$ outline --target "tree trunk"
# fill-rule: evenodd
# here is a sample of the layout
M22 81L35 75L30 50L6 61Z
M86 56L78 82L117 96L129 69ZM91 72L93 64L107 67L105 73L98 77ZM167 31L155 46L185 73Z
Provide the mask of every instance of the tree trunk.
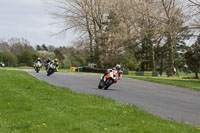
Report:
M94 52L95 50L94 55L94 62L99 66L100 65L99 56L99 39L97 35L97 27L95 19L93 18L94 32L95 40L94 38L95 42L95 48Z
M195 78L198 79L199 77L198 76L198 72L195 72Z
M149 40L149 44L151 48L150 49L150 67L151 71L155 71L155 55L153 43L152 42L150 37Z
M87 26L87 31L89 35L90 43L89 49L90 51L89 50L90 58L89 56L90 63L93 63L93 38L92 34L89 23L88 15L87 13L85 17Z
M163 56L164 52L161 52L160 61L160 73L159 71L160 75L161 76L162 76L163 70L163 58L164 60Z
M168 72L168 76L174 76L174 43L173 45L174 42L171 36L171 35L168 36L168 40L169 54L169 61Z
M99 61L99 43L97 35L97 28L96 17L94 11L95 13L94 9L95 10L94 8L97 8L94 6L97 6L93 4L93 0L90 0L90 2L91 6L90 4L91 8L90 6L91 10L90 8L91 12L90 10L91 14L92 20L94 32L94 40L95 44L94 49L94 59L93 57L94 61L93 59L94 63L96 63L96 65Z

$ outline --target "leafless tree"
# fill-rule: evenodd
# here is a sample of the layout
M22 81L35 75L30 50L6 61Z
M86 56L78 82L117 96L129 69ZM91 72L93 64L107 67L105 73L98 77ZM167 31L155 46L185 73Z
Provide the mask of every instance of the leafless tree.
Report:
M75 29L81 33L81 35L85 35L89 38L90 60L92 62L93 62L94 50L94 44L97 44L96 49L98 49L97 36L97 32L100 31L101 31L102 27L103 18L103 14L104 0L55 0L55 6L58 10L57 12L53 12L52 14L55 18L61 20L56 23L61 23L64 25L64 29L58 33L60 33L65 32L70 29Z
M200 29L200 1L198 0L188 0L190 3L192 11L192 13L190 14L193 18L194 22L192 26L192 28L196 29Z
M174 54L175 46L177 42L176 38L179 34L185 30L187 30L187 28L188 27L184 26L184 14L182 13L182 9L177 5L179 5L178 1L174 0L162 0L161 2L163 10L164 10L163 19L162 19L164 26L163 24L164 29L164 33L166 37L166 43L168 47L169 62L168 63L168 74L169 76L173 76L175 74L174 71L174 66L175 68L174 61Z

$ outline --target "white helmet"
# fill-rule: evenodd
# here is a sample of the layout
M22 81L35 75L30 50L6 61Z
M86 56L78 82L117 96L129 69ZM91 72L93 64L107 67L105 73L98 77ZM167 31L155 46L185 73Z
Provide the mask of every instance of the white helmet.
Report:
M121 69L121 65L117 64L116 67L117 70L119 71Z

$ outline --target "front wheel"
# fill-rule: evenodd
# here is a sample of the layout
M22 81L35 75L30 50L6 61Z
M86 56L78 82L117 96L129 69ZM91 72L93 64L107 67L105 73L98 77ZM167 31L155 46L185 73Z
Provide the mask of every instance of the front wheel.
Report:
M55 70L51 69L47 71L47 76L49 76L55 72L53 71Z
M41 69L37 68L35 69L36 73L39 73L40 70Z
M102 89L104 85L104 81L102 80L100 80L98 87L100 89Z

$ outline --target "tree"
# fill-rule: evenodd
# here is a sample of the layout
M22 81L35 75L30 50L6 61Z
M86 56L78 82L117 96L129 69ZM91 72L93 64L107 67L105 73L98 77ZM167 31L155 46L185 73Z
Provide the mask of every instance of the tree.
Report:
M3 52L2 55L2 60L5 64L6 66L13 67L17 67L18 65L18 60L16 56L12 53L8 52Z
M11 52L15 54L16 55L25 50L32 51L34 51L34 48L31 46L29 41L23 38L12 38L8 40L8 44L9 44L11 48Z
M48 51L51 52L55 51L56 48L52 45L51 45L49 46L48 47Z
M41 56L38 52L32 51L30 51L30 52L32 56L33 61L37 60L36 59L41 57Z
M84 58L88 57L87 62L96 63L100 67L111 67L117 64L123 63L132 66L133 62L140 64L140 70L150 70L148 71L160 70L160 74L168 67L169 77L174 75L173 71L175 66L175 62L177 53L177 48L184 39L182 36L185 36L188 29L185 22L185 16L180 3L178 0L144 0L140 1L130 0L55 0L55 6L58 10L53 14L56 20L60 20L57 24L63 23L63 29L60 33L65 32L70 29L74 29L79 32L81 36L79 40L82 48L81 55L85 53ZM131 57L129 64L126 56ZM66 51L70 49L62 49ZM132 54L128 54L131 50ZM67 54L67 57L72 56ZM160 55L162 56L155 56Z
M43 45L41 46L43 50L48 51L48 49L45 44L41 44Z
M74 66L84 66L86 61L85 60L84 58L79 55L73 55L75 56L70 57L71 65Z
M65 59L64 54L61 50L62 49L57 48L57 50L56 48L54 52L56 57L57 58L60 60L64 60Z
M1 41L0 44L0 52L10 52L10 48L9 44L5 41Z
M2 53L0 53L0 62L4 61L3 60Z
M37 45L36 47L36 51L41 51L43 49L39 46L41 45Z
M19 63L19 65L22 65L25 66L23 65L28 66L33 66L33 61L34 63L32 55L30 51L25 50L25 51L20 52L17 56Z
M69 68L74 65L71 64L71 61L68 57L64 59L62 63L61 61L61 68Z
M134 53L130 51L127 50L126 52L122 57L122 61L121 62L123 67L129 70L133 70L131 71L136 70L139 68L139 67L141 63L142 62L137 61L137 59L135 57Z
M200 35L199 35L196 42L190 47L189 48L187 52L185 54L186 62L189 70L190 70L195 73L195 78L199 79L197 78L199 78L198 74L200 71Z
M190 15L192 16L194 21L193 22L192 27L196 29L200 29L200 1L198 0L187 0L191 3L192 6L191 10L193 11Z
M168 51L168 76L174 76L174 70L175 66L174 61L175 48L177 43L177 36L181 33L188 29L188 27L186 26L184 26L184 15L182 12L181 8L180 8L176 5L179 5L176 0L162 0L161 4L164 11L163 17L162 22L163 20L163 25L164 29L163 29L165 37L166 37L166 43Z
M44 60L51 59L51 60L55 59L55 53L54 52L42 51L38 51L38 52L41 56L41 58L44 62Z
M90 13L90 6L89 8L90 1L94 1L92 0L80 0L82 1L74 0L59 0L55 2L55 7L61 10L58 11L60 12L53 12L52 14L57 20L61 20L57 23L59 24L61 23L64 25L63 30L58 33L62 33L65 32L72 28L79 29L81 33L88 33L89 39L89 47L90 51L89 52L90 58L90 62L93 62L93 34L91 25L90 16L89 11Z

